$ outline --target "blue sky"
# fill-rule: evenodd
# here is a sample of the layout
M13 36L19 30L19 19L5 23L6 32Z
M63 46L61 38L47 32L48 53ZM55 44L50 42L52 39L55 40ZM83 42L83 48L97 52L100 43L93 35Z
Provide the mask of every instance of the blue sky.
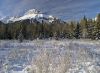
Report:
M39 10L43 12L45 12L52 15L56 16L65 20L75 20L83 17L84 15L88 17L88 18L92 18L96 16L98 12L99 14L100 12L100 0L0 0L0 17L9 16L13 16L20 15L24 13L28 10L34 8Z

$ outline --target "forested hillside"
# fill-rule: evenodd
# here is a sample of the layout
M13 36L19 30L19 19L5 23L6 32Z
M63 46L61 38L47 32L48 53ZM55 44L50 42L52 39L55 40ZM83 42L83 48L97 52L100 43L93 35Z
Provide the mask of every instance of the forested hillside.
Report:
M86 39L100 39L100 13L99 15L98 13L97 18L96 20L90 19L88 19L84 16L81 20L77 22L75 21L65 22L61 20L57 19L56 18L53 22L49 23L48 23L44 21L40 22L34 19L30 19L29 21L29 19L21 21L11 22L7 23L3 23L1 20L0 25L0 39L19 39L23 40L24 39L29 40L38 39L36 38L43 39L52 38L59 39L61 38L62 39L66 38L71 39L81 39L79 38Z

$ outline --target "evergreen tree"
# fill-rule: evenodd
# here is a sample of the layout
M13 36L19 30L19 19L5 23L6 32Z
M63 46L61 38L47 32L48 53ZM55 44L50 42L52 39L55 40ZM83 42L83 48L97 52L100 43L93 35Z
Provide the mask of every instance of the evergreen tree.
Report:
M81 28L79 27L81 27L79 23L78 22L75 30L75 37L76 39L80 39L81 33Z
M84 17L80 22L81 28L82 30L82 34L81 38L87 38L88 35L87 30L88 32L87 28L88 30L87 23L87 19L84 15Z

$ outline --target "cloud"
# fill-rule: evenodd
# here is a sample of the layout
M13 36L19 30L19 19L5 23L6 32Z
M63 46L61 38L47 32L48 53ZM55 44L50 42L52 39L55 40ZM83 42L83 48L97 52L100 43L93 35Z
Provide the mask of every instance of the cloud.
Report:
M10 15L10 16L22 14L28 10L34 8L38 9L43 12L48 12L46 13L50 14L63 18L67 19L68 18L75 17L73 16L77 17L81 17L79 16L86 14L86 15L90 15L91 17L96 14L96 13L100 11L99 6L100 8L100 1L98 0L0 0L0 11L2 11L1 16L2 14L2 13L8 16Z
M4 19L6 17L1 11L0 14L0 20Z

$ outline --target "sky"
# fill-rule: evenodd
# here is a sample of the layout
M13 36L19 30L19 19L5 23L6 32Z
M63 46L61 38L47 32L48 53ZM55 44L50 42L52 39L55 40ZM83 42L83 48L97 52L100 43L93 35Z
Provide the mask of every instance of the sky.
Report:
M26 12L26 11L34 8L41 11L42 12L52 15L65 20L74 20L82 18L84 16L85 16L89 18L94 18L99 12L100 14L100 0L0 0L0 19L1 17L12 16L16 16L21 15Z

